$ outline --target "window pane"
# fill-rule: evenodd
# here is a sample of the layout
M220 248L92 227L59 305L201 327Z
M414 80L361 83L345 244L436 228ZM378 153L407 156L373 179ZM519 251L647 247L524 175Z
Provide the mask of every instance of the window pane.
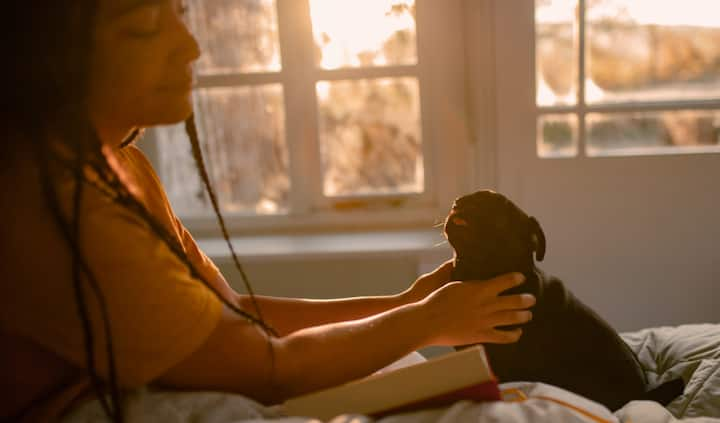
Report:
M538 118L538 133L537 148L538 156L544 158L573 157L578 154L578 119L576 114L554 114L552 115L543 115Z
M720 111L698 111L689 110L685 111L633 113L591 114L587 115L588 134L587 151L589 155L601 155L610 153L631 154L654 154L669 150L673 152L692 151L704 151L720 146Z
M287 212L290 185L288 173L288 153L285 138L282 88L279 84L258 87L218 88L200 90L196 96L196 107L199 133L207 162L208 169L223 210L230 213L269 214ZM157 133L162 164L161 171L172 203L179 213L188 214L208 213L211 209L196 171L188 141L181 126L160 129Z
M319 104L319 118L321 157L324 174L324 193L329 196L338 195L379 193L422 192L424 185L423 157L421 138L419 90L417 79L408 77L347 81L322 81L317 84L317 93Z
M159 163L159 173L170 201L176 212L180 214L201 214L209 211L209 202L206 202L204 190L193 161L190 143L185 133L183 124L170 126L158 127L154 129L154 134L157 144Z
M416 43L415 0L310 0L311 17L316 48L316 60L318 65L325 69L348 67L395 65L411 65L417 63Z
M198 73L203 74L260 72L277 71L281 69L278 34L276 4L275 0L197 0L189 3L189 23L193 32L202 48L203 54L198 63Z
M577 100L578 60L576 37L576 22L577 0L535 0L536 42L536 94L538 106L569 105L575 104Z
M720 20L717 13L718 0L594 0L588 2L587 21L587 52L588 74L586 80L587 99L589 103L630 101L642 101L717 98L720 94Z

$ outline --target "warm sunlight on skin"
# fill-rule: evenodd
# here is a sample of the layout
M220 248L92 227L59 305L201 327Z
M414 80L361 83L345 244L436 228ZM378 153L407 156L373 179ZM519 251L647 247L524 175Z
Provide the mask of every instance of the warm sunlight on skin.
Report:
M320 65L326 69L334 69L346 66L361 66L359 54L366 52L381 52L384 43L398 31L406 30L415 31L415 21L409 13L391 14L392 6L412 6L415 0L310 0L311 17L316 44L322 49L322 59ZM372 63L380 66L388 64L387 59L380 53Z

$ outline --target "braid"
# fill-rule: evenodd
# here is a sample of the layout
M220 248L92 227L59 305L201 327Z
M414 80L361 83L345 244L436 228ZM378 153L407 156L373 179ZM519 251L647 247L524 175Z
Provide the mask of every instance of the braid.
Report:
M169 232L147 209L128 189L120 179L117 172L113 169L109 162L107 149L103 149L99 155L100 161L88 163L98 175L107 188L93 184L100 192L108 196L114 201L142 218L148 224L152 230L184 264L189 270L192 277L199 280L226 306L237 314L260 326L268 333L275 334L274 330L261 319L241 309L221 295L217 289L202 275L187 255L178 239Z
M265 323L263 319L246 312L222 296L216 288L205 279L184 251L178 239L165 228L129 190L109 161L107 147L97 147L90 153L86 153L85 146L101 145L94 130L90 130L85 140L73 145L76 154L69 161L57 154L53 155L54 163L47 156L46 148L38 148L38 161L40 165L43 188L49 208L54 218L71 250L73 282L78 314L81 321L84 336L86 353L86 364L93 388L104 411L116 423L124 422L121 393L117 379L116 363L112 339L110 320L106 301L98 282L83 256L80 247L81 220L80 216L83 193L83 184L89 184L99 192L118 204L141 217L151 229L185 265L189 270L193 278L197 279L213 293L223 304L234 312L260 327L268 334L276 336L276 331ZM99 304L105 334L110 402L105 397L105 386L97 371L94 337L87 301L82 285L82 274L84 274ZM53 164L59 164L73 173L74 185L70 223L63 215L59 202L59 197L50 174ZM86 178L84 171L88 167L98 176L99 182ZM272 343L268 343L270 349L273 369L275 365L275 358ZM250 289L250 291L257 311L259 308Z
M228 247L235 266L241 275L245 288L249 295L256 314L267 334L273 336L277 336L277 332L272 328L264 324L264 320L258 303L251 285L242 265L240 263L229 235L224 218L221 212L218 200L210 180L205 163L200 143L194 113L185 122L185 126L186 132L190 140L193 156L197 170L202 180L209 197L225 241ZM276 357L272 342L268 338L268 350L271 361L271 372L270 380L271 386L275 384Z
M89 334L86 344L93 345L92 332L90 327L87 306L85 302L81 284L81 269L82 253L80 249L81 231L81 221L80 216L83 191L83 179L84 163L86 154L84 141L81 137L76 158L76 164L73 170L74 184L72 218L72 237L76 245L72 266L75 293L79 310L83 323L85 333ZM116 422L124 422L123 408L121 404L121 396L118 381L109 314L105 298L95 278L91 276L89 279L100 306L104 330L106 334L105 339L109 385L111 398L112 409L105 408L106 413ZM94 368L94 363L92 351L88 353L89 368ZM89 267L83 270L89 275Z
M62 213L57 192L50 173L51 166L45 148L36 145L37 158L40 166L42 188L50 211L64 238L70 246L72 257L72 276L78 316L81 322L84 340L86 365L90 378L92 386L104 411L114 422L119 423L124 421L119 388L116 377L114 352L109 318L106 301L94 276L84 259L80 250L80 214L82 199L82 164L85 154L82 141L75 159L75 164L73 172L74 186L71 223L66 220ZM95 356L95 345L90 316L84 291L82 285L82 272L86 275L100 306L103 328L106 334L106 350L108 362L110 388L111 394L111 404L106 401L104 383L98 374Z
M122 392L119 386L109 307L97 278L83 254L82 243L83 225L83 205L88 186L140 217L184 264L192 276L208 288L225 306L263 329L266 334L274 335L275 331L263 321L257 302L233 249L232 254L252 299L257 317L225 299L200 273L187 256L179 240L163 225L158 222L124 183L111 163L110 153L104 150L87 114L95 27L98 8L98 0L47 3L46 7L38 8L36 2L14 1L8 6L9 19L3 33L4 45L10 56L16 59L12 66L2 67L3 79L9 87L3 95L3 105L10 105L3 112L1 127L11 132L5 138L21 138L27 135L38 166L42 193L51 217L70 253L72 288L85 351L85 366L93 389L106 415L115 423L122 423L126 418L122 405ZM70 207L66 209L65 192L58 187L57 176L71 177ZM0 161L11 160L10 154L16 146L4 140L0 144ZM228 244L229 237L206 174L206 183ZM39 31L28 31L23 24L31 16ZM143 131L135 130L122 144L127 145L139 137ZM100 324L94 326L92 320L95 303L99 311ZM62 154L53 147L54 142L68 148ZM41 402L38 397L20 416ZM99 370L107 365L106 382ZM96 343L104 336L99 352ZM267 342L273 355L272 343Z
M191 144L193 156L198 172L202 180L209 197L223 236L226 243L229 249L235 266L241 275L245 287L251 299L255 311L258 317L262 320L262 316L260 308L257 302L251 285L242 265L239 261L233 245L230 239L223 215L222 215L217 197L210 180L203 156L194 115L191 115L185 122L185 128Z
M142 134L143 130L140 128L135 128L122 142L120 145L121 149L131 144L137 140Z

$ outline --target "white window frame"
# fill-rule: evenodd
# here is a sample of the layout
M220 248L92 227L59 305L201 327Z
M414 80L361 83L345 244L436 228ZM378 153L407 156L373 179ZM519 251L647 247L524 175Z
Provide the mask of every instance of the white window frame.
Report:
M482 151L471 132L467 117L468 112L463 25L466 21L464 0L416 0L417 14L417 65L323 70L314 66L314 41L310 23L309 2L297 0L277 0L277 9L282 70L276 72L199 77L198 88L258 85L270 83L282 83L285 106L286 141L289 149L291 186L290 197L290 215L225 215L229 228L233 234L253 234L432 228L448 211L455 198L479 185L486 186L491 182L492 172L479 171L475 165L477 152ZM423 153L425 170L425 192L418 194L373 195L323 198L318 138L318 114L315 89L316 81L384 77L409 76L417 78L420 90ZM197 237L217 236L217 223L212 215L205 216L179 215ZM338 203L359 200L364 206L342 210L335 208ZM149 154L158 163L157 151L149 141Z
M585 82L586 70L586 0L578 0L578 17L577 28L578 32L577 61L577 101L575 105L541 106L536 106L536 122L544 115L566 114L577 117L577 154L573 156L553 157L540 157L546 159L565 159L580 156L591 157L672 155L692 153L720 153L720 146L677 146L658 148L647 148L612 150L597 152L591 155L587 151L587 127L586 116L591 113L654 112L660 112L694 110L720 110L720 99L714 99L643 101L591 104L586 103L586 87ZM533 35L532 57L535 58L535 36ZM534 0L529 0L533 5L533 30L535 29L534 10ZM500 8L509 7L509 2L505 2ZM531 80L536 83L535 77Z

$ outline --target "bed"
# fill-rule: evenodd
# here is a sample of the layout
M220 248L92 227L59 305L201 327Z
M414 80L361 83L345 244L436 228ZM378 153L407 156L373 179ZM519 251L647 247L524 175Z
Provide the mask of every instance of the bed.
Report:
M638 355L651 385L655 386L681 376L686 384L683 394L664 407L649 401L633 401L613 413L604 407L587 399L555 387L537 383L523 382L501 385L507 401L486 403L459 402L445 408L388 416L376 420L367 416L345 415L336 417L332 423L488 422L511 422L516 423L543 422L564 423L579 422L650 423L681 422L685 423L708 422L720 422L720 324L693 324L668 327L659 327L621 334L623 338ZM318 422L307 418L283 415L281 407L265 407L243 396L230 394L208 392L176 393L141 390L133 393L129 399L129 422L255 423L265 422L290 423L303 423ZM84 423L106 421L97 401L74 410L64 421Z

